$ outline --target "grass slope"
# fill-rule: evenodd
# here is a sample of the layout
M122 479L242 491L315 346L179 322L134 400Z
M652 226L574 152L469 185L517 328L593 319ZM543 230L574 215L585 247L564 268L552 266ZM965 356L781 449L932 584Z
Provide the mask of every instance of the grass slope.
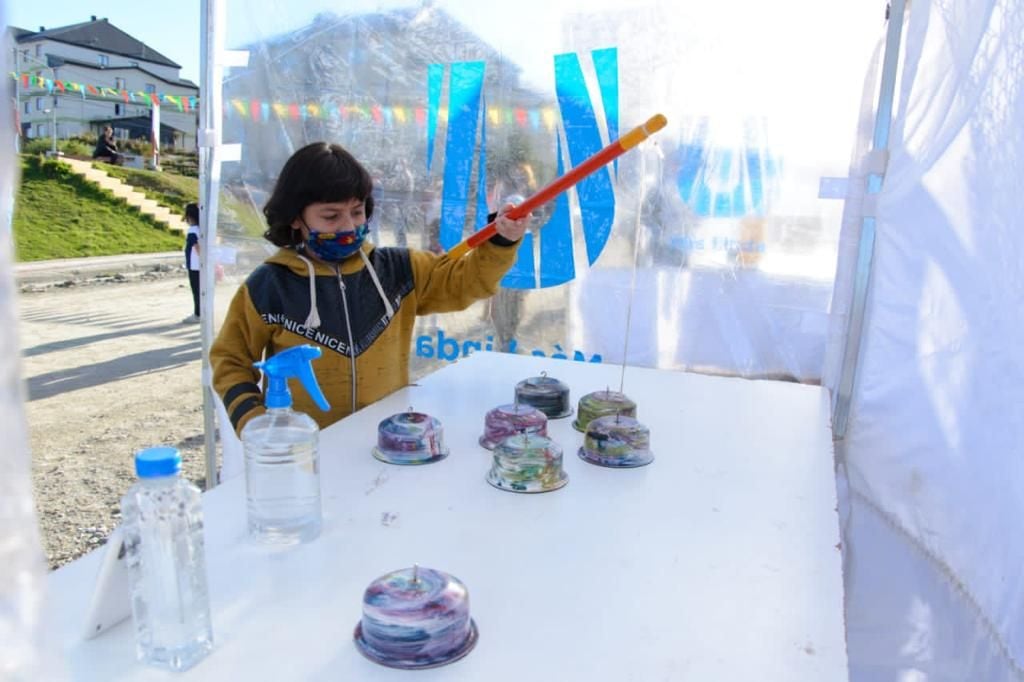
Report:
M131 185L162 206L169 208L178 215L182 215L187 203L198 203L198 179L166 172L122 167L103 163L95 163L96 167ZM218 229L227 232L239 233L256 237L261 236L266 228L262 215L250 203L240 200L228 191L221 191L219 211Z
M18 262L64 258L172 251L182 248L184 236L174 232L75 174L62 164L26 155L21 157L21 184L15 203L13 230L15 252Z
M185 205L189 203L198 203L198 182L197 178L141 169L130 168L103 163L95 162L96 167L132 186L162 206L169 208L178 215L183 214Z

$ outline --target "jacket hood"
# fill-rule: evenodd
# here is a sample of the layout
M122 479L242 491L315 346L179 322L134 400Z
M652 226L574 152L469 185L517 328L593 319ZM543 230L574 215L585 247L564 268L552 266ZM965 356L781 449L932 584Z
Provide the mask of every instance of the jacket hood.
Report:
M306 263L294 248L280 248L277 252L265 259L264 263L284 265L297 274L304 277L308 275L308 267ZM339 264L341 274L351 274L365 268L364 259L356 252L349 256ZM315 275L334 276L336 272L333 266L315 259L303 253L306 259L313 264ZM360 249L366 256L370 255L375 247L370 242L364 242Z

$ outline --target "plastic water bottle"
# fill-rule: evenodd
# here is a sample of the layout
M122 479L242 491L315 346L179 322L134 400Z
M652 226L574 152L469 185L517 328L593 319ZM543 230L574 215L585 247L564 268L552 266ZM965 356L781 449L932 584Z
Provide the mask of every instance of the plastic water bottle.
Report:
M254 366L263 370L268 384L265 399L266 413L249 420L241 434L245 459L248 529L250 537L258 542L272 544L293 544L310 541L319 536L322 524L318 448L319 426L309 416L291 409L292 400L287 384L288 377L298 377L320 408L328 411L329 406L316 382L310 362L322 354L319 348L306 345L290 348Z
M130 574L132 612L135 629L137 657L141 662L176 671L188 669L212 651L213 641L204 553L202 510L199 488L180 476L181 458L176 448L158 447L140 451L134 456L138 479L121 500L127 566Z

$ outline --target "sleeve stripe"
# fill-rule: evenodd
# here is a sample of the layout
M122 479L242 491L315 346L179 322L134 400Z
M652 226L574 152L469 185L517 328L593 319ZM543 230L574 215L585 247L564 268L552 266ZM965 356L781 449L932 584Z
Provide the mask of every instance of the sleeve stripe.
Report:
M223 397L223 402L225 407L229 407L234 401L243 395L254 393L258 394L262 392L257 384L249 382L244 382L235 385L226 391Z
M237 431L240 420L249 412L260 405L260 400L254 396L245 399L231 413L230 418L233 428Z

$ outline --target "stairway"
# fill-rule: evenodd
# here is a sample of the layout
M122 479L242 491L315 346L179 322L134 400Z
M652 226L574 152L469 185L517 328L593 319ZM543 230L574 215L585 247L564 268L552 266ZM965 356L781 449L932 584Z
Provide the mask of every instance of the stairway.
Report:
M129 205L136 207L143 213L166 225L171 229L182 232L187 232L188 227L181 217L172 212L169 208L161 206L155 201L148 198L142 193L120 180L109 175L104 171L94 167L91 162L63 157L60 161L66 164L77 174L105 189L110 191Z

